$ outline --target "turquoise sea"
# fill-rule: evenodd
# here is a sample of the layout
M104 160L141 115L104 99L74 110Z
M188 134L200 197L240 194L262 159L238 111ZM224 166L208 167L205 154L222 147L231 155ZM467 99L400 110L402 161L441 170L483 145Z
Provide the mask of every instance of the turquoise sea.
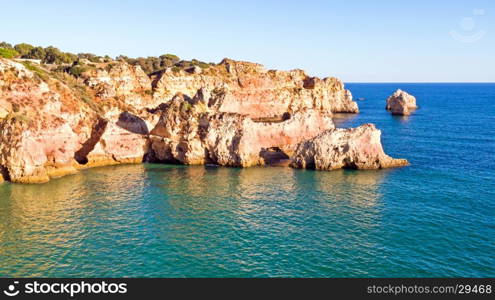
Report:
M392 156L408 159L412 165L404 168L373 171L348 170L327 172L281 168L252 168L244 169L150 164L114 166L91 169L41 185L0 184L0 277L89 277L392 277L495 277L495 84L347 84L355 98L366 98L359 102L360 115L335 116L338 127L349 127L372 121L381 129L385 151ZM384 110L386 98L398 87L417 97L420 108L411 117L395 117Z

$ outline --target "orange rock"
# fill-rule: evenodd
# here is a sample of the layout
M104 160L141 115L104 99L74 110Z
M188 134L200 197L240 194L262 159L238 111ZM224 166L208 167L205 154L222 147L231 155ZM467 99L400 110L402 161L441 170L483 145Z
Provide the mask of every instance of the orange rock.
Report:
M382 132L375 128L374 124L365 124L356 128L344 129L334 129L328 130L320 134L316 137L300 143L292 159L291 166L295 168L302 168L322 170L331 170L344 168L359 169L376 169L403 166L410 164L404 159L394 159L384 153L380 138Z
M410 115L412 110L417 109L416 101L415 97L402 90L398 89L396 92L387 99L386 109L391 111L392 114L397 115Z

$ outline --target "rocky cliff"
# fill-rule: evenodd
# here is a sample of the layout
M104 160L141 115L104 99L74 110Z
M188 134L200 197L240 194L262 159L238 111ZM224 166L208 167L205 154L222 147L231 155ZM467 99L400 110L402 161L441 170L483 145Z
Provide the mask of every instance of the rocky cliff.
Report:
M171 98L179 92L190 98L199 99L216 111L246 114L252 118L260 118L281 117L285 112L292 113L305 108L312 109L327 113L335 112L352 113L358 113L358 106L352 99L351 93L344 89L343 83L335 78L320 79L315 77L310 77L301 70L284 71L266 70L263 66L258 64L224 59L221 63L203 70L196 67L189 70L174 70L170 68L152 75L154 95L158 102Z
M322 131L333 128L333 123L330 115L306 108L287 116L285 120L271 121L255 121L247 115L210 110L205 103L192 101L182 95L178 95L161 109L161 119L149 135L156 158L162 161L177 162L188 164L200 164L211 163L220 165L245 167L265 164L263 152L275 149L290 154L301 141L315 136Z
M73 173L82 168L112 164L147 161L192 164L213 164L243 167L268 164L275 152L279 157L290 158L308 140L335 128L330 116L334 112L358 113L358 108L349 91L345 90L342 82L334 78L320 79L308 76L301 70L285 71L265 70L261 65L224 59L221 63L203 68L197 67L186 69L169 68L148 76L138 67L119 61L92 64L75 76L42 66L0 58L0 177L13 182L30 183L46 182L51 178ZM361 147L366 148L366 140Z
M99 86L93 90L90 82L83 82L65 73L55 72L27 63L23 64L0 58L0 102L2 114L0 121L0 164L3 177L13 182L30 183L46 182L52 177L73 173L78 169L91 166L134 161L142 161L144 153L148 153L148 140L145 132L133 130L135 123L145 123L143 118L137 117L134 121L124 117L133 112L142 114L152 123L154 118L144 110L140 110L124 97L116 96L110 99L99 95ZM124 95L131 97L139 93L133 91ZM120 88L125 85L119 83L114 86ZM139 100L146 99L146 93ZM131 82L137 79L133 76Z

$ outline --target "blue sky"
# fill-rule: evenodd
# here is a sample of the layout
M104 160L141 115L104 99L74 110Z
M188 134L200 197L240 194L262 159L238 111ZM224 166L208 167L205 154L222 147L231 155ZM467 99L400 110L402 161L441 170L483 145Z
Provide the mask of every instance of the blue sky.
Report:
M224 57L261 63L269 68L286 69L300 68L315 76L336 76L348 82L495 82L495 1L308 1L178 1L91 1L0 1L1 18L0 39L12 43L26 42L43 46L53 45L65 51L76 52L90 52L102 55L157 56L166 53L172 53L186 59L196 58L205 61L219 62Z

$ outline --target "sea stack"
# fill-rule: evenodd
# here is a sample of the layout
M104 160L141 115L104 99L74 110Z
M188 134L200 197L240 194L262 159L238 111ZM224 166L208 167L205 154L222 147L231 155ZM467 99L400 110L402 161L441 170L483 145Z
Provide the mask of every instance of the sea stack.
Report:
M346 129L340 128L326 130L317 136L299 144L292 158L290 166L294 168L300 168L322 170L332 170L344 168L353 169L376 169L405 166L409 164L406 159L395 159L385 154L381 142L381 131L377 129L374 124L365 124L358 127Z
M412 110L417 109L416 101L415 97L400 89L397 89L387 100L386 109L391 111L392 115L410 115Z

